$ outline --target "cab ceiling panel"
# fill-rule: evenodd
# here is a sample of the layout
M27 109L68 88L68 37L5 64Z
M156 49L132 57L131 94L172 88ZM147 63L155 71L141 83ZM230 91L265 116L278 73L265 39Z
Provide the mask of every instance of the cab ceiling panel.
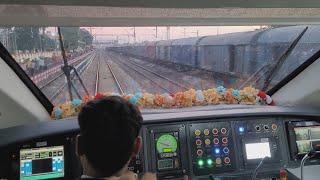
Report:
M320 7L320 0L267 0L269 1L261 0L1 0L0 4L10 4L49 5L61 5L84 6L99 6L122 7L141 7L164 8L210 8L233 7L254 8L256 7L273 8L285 8L289 7L293 8L300 7L311 8Z
M0 5L0 26L19 26L23 25L46 26L156 26L179 25L256 25L279 24L291 25L296 24L320 24L320 8L195 8L191 9L183 8L150 8L128 7L114 7L92 6L69 6L47 5Z

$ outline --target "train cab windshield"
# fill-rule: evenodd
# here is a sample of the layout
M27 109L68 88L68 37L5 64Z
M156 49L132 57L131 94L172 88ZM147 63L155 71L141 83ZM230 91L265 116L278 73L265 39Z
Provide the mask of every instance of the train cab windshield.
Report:
M100 95L119 95L140 106L144 112L156 109L177 109L208 105L225 104L246 104L257 105L256 98L250 98L250 95L255 94L260 90L266 92L271 90L282 80L320 49L320 41L318 34L320 26L309 26L305 25L293 26L283 26L262 25L258 26L165 26L143 27L60 27L60 37L57 27L1 27L1 41L27 75L56 108L52 115L57 118L75 115L65 105L69 103L78 104ZM63 48L59 42L61 36ZM64 68L66 65L71 68Z
M319 8L234 8L249 2L239 1L230 8L174 8L180 1L171 4L165 1L161 3L170 7L119 7L117 3L131 3L131 1L83 1L87 3L103 3L118 2L110 7L106 4L99 6L87 6L78 2L80 6L60 5L69 2L56 0L56 5L33 5L36 1L10 5L0 5L0 122L0 179L18 179L22 180L53 179L121 178L128 173L135 179L141 179L150 173L154 179L165 180L174 179L210 180L287 179L319 179L320 149L320 77L320 41ZM205 1L193 1L196 7ZM263 3L276 4L274 0ZM220 1L227 4L232 2Z

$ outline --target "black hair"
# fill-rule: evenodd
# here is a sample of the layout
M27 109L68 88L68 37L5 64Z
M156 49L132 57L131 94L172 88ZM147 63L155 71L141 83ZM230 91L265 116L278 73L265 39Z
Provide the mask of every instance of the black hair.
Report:
M133 151L135 139L139 134L141 128L142 118L140 111L137 107L121 97L115 96L110 96L95 100L90 101L84 105L78 116L78 120L80 128L81 141L81 148L93 168L102 175L106 177L110 176L121 170L131 157Z

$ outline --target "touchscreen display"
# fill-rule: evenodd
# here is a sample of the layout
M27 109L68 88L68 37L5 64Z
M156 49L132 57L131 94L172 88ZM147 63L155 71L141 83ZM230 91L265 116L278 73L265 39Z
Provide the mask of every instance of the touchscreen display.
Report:
M35 148L27 149L20 149L20 180L28 180L49 179L53 178L64 177L64 150L63 146L54 146L50 147Z
M294 128L294 130L296 137L296 141L298 152L298 154L303 154L307 153L312 150L319 151L320 151L320 127L318 126L311 126L309 127L298 127Z
M260 143L251 143L245 144L246 154L248 160L255 159L260 159L266 157L271 157L270 147L269 142L262 142Z

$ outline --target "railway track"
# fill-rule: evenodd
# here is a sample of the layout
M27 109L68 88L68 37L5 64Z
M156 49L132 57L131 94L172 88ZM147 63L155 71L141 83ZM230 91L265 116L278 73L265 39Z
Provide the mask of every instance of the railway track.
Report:
M112 65L106 59L104 55L105 55L103 51L100 51L98 56L96 57L98 58L97 63L96 73L95 80L95 87L94 94L96 94L102 91L105 91L102 89L109 89L110 92L112 87L111 85L110 87L110 83L113 83L114 85L114 90L118 91L119 94L123 95L124 93L124 89L122 85L120 83L116 74L113 69ZM105 79L105 82L101 82L101 79Z
M120 93L122 96L124 93L123 88L122 87L118 80L118 79L115 74L113 70L112 69L111 65L106 61L106 63L110 72L111 73L113 78Z
M162 75L156 72L150 70L132 61L127 61L131 64L133 64L133 65L143 69L144 70L149 72L157 76L170 82L173 84L174 84L178 87L182 89L188 90L189 88L186 86L180 83L178 83L170 79L169 78Z
M232 75L229 74L227 75L223 73L211 71L210 70L202 69L197 68L168 61L162 60L157 60L135 55L123 53L122 56L124 56L128 58L133 58L141 60L145 62L151 63L155 65L161 66L167 69L170 69L176 72L181 73L195 77L207 82L209 83L203 87L200 88L203 89L207 89L216 86L216 82L225 82L223 83L228 84L229 83L224 80L232 78L237 80L241 78L240 76L236 74ZM115 51L111 52L117 53L119 53ZM231 84L234 85L234 84L235 83Z
M61 73L59 74L51 80L46 83L42 86L40 88L46 95L51 102L52 102L56 101L57 97L63 92L67 85L67 82L65 81L65 77L63 73ZM78 72L80 74L88 67L90 66L95 56L95 54L90 55L92 56L87 57L87 60L85 60L75 66L75 68ZM72 75L72 80L74 79L74 75Z
M46 87L53 83L55 81L59 78L65 74L62 72L58 74L48 81L43 84L39 86L40 91L41 90ZM69 65L75 65L80 64L78 62L74 62Z
M189 88L184 85L177 82L163 75L149 69L129 60L126 61L117 55L112 54L112 58L117 60L115 61L119 63L120 63L122 67L135 72L137 74L145 79L146 79L167 93L174 93L178 91L184 90L188 90Z
M98 94L99 88L99 86L100 82L99 84L100 78L100 59L97 64L96 72L95 85L94 95Z

